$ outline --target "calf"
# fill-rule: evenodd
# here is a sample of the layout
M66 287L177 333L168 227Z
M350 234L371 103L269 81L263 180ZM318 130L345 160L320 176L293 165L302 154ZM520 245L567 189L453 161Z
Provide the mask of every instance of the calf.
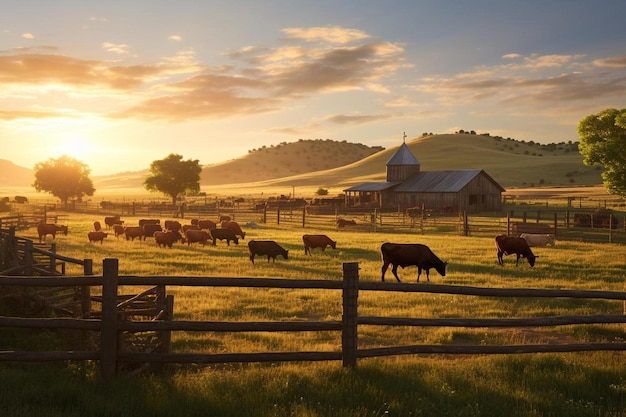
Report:
M549 234L540 234L524 233L520 233L520 237L527 241L529 247L544 247L548 245L554 246L555 242L554 238Z
M178 231L174 231L168 230L170 231L158 231L154 233L155 242L159 247L163 246L164 247L172 248L173 243L183 239L181 235Z
M90 231L92 232L88 232L88 238L90 242L90 243L94 243L98 241L102 244L104 239L108 236L108 232L98 231Z
M134 241L135 238L137 238L141 241L144 234L143 228L140 226L129 226L124 228L124 233L127 241L128 240Z
M516 266L518 266L520 257L526 258L530 266L533 267L538 256L534 255L525 239L518 237L502 235L495 236L495 242L497 250L498 264L503 266L503 255L516 254Z
M97 231L101 231L102 227L101 229L101 223L98 221L94 221L93 226L94 226L94 230Z
M286 250L280 246L274 241L259 241L253 240L248 243L248 245L251 261L254 265L254 259L256 255L263 256L267 256L268 263L271 257L274 264L275 260L278 255L281 255L284 259L288 259L288 250Z
M198 230L190 229L185 232L185 238L189 247L192 243L202 243L203 246L205 246L208 240L212 239L211 233L203 230Z
M115 237L117 238L121 235L124 235L125 231L125 227L121 224L114 224L113 227Z
M217 239L222 240L226 240L229 247L231 241L238 245L238 238L232 230L228 229L217 228L211 230L210 233L212 235L213 243L215 247Z
M223 221L221 222L221 226L224 230L224 228L232 230L235 234L235 235L240 236L242 240L245 239L245 232L243 232L238 223L234 221Z
M326 247L329 246L336 250L336 241L331 240L328 236L324 235L312 235L304 234L302 238L304 245L304 250L305 254L311 255L311 248L320 248L324 252Z
M397 273L398 266L404 267L414 265L418 267L417 281L418 283L423 269L426 271L427 280L429 281L429 269L434 268L442 277L445 276L447 263L440 260L431 250L428 246L421 244L398 244L386 242L381 247L381 251L383 263L382 270L382 281L384 282L385 273L389 265L392 264L392 272L398 282L400 282Z
M47 235L51 235L54 240L58 231L66 235L68 234L68 227L64 225L51 224L43 223L39 223L37 228L38 232L39 240L40 244L45 239Z

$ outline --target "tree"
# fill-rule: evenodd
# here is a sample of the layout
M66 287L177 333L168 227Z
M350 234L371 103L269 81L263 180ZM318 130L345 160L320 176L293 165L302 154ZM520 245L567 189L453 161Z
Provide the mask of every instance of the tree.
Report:
M580 121L577 129L580 141L578 148L580 154L584 157L583 161L584 165L602 165L605 169L602 174L603 182L609 193L626 197L626 109L607 109L595 115L589 115Z
M52 158L47 161L37 163L34 168L35 174L35 179L33 186L38 192L45 191L59 198L66 208L69 198L81 198L86 195L91 197L94 193L95 189L89 176L91 169L84 163L66 155L64 155L56 159Z
M190 160L183 161L181 155L175 154L171 154L165 158L151 162L150 168L151 176L144 181L144 187L150 191L159 191L172 198L172 203L176 204L177 197L181 194L188 192L197 193L200 189L200 174L202 170L198 160Z

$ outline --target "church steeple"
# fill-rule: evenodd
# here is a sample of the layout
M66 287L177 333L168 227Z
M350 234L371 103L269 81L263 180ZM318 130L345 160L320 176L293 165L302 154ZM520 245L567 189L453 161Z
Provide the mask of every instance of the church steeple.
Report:
M386 164L387 170L387 181L389 182L404 181L412 175L420 171L420 163L406 144L406 133L403 134L403 143L387 162Z

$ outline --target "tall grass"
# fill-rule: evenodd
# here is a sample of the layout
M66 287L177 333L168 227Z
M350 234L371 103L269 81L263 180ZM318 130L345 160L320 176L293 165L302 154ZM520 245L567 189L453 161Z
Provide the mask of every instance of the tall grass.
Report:
M472 356L418 355L359 360L358 369L346 370L338 363L241 364L205 366L167 366L156 374L112 381L99 380L93 364L43 365L0 364L0 414L10 416L50 415L106 416L385 416L626 416L626 364L622 352ZM103 258L118 257L121 275L164 275L341 279L341 262L359 261L360 280L380 281L380 246L384 241L425 243L450 264L445 278L432 271L431 282L448 284L504 287L623 290L626 267L626 253L620 245L557 242L557 246L534 250L540 256L534 269L524 263L515 268L513 258L505 258L505 267L498 267L492 238L321 230L338 241L337 250L314 251L313 256L304 256L300 235L320 230L262 227L247 230L246 240L231 246L218 242L218 247L177 245L172 249L157 248L152 240L131 242L109 236L102 245L88 243L86 235L95 218L71 214L68 220L70 235L57 237L58 252L78 258L92 258L98 274ZM175 295L175 318L190 320L339 320L341 316L341 293L334 290L227 289L171 287L167 291ZM571 314L622 314L622 302L557 299L486 298L450 295L362 292L359 297L359 314L404 317L532 317ZM626 336L623 326L599 325L533 329L385 328L364 325L359 328L359 347L371 347L423 343L465 344L558 343L573 341L622 341ZM173 349L177 352L248 352L314 350L340 350L338 333L179 333L173 335ZM246 242L250 239L274 239L290 251L288 260L279 259L274 263L259 259L254 266L248 259ZM416 268L398 269L401 280L415 283ZM387 280L396 281L388 270Z

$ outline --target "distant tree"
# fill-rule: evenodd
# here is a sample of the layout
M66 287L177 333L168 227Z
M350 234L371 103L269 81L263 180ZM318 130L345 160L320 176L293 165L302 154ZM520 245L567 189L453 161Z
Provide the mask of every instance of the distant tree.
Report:
M34 168L35 181L32 186L39 192L47 192L59 198L66 208L69 198L81 198L86 195L91 197L94 193L95 189L89 175L91 171L87 165L67 155L64 155L56 159L52 158L47 161L37 163Z
M324 195L328 195L328 189L325 189L320 187L316 192L316 194L321 196Z
M200 174L202 170L198 160L190 160L183 161L181 155L175 154L171 154L162 160L158 160L151 162L150 171L152 175L145 179L144 186L148 191L158 191L172 198L172 203L176 204L178 196L186 192L197 193L200 189Z
M580 121L577 130L580 140L578 148L580 153L583 157L583 164L591 166L598 164L604 166L605 170L601 175L605 186L609 193L626 197L626 109L607 109L597 114L588 116Z

